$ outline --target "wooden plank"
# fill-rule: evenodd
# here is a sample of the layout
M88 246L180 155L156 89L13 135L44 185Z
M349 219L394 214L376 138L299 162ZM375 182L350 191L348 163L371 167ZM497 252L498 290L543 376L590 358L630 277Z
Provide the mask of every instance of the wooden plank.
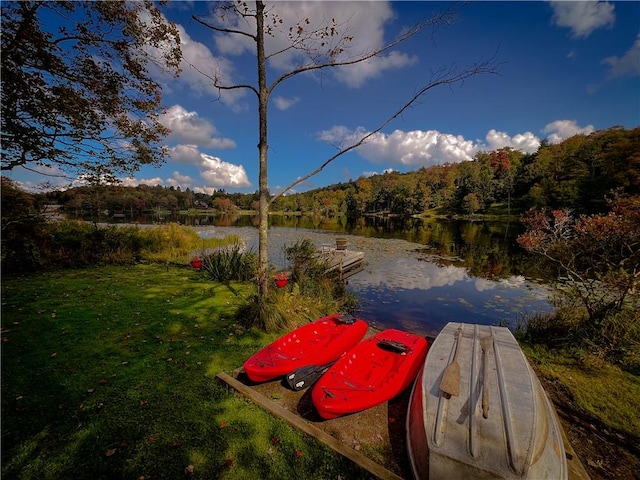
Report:
M402 477L399 476L351 448L348 447L330 435L290 411L283 408L271 401L267 398L231 376L224 372L221 372L215 377L220 381L226 384L241 394L250 399L258 405L285 421L302 432L312 436L328 446L336 452L347 458L376 477L382 480L402 480Z
M351 267L363 262L364 260L364 252L346 251L331 251L327 252L321 252L319 256L327 263L327 272L339 269L343 270Z

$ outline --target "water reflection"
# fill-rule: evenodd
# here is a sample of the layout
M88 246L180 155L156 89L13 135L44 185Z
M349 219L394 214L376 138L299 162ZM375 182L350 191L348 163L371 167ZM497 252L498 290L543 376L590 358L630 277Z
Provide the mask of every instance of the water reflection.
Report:
M287 267L283 247L293 245L298 239L309 238L319 247L325 244L335 244L336 236L347 236L349 249L363 251L367 262L365 269L349 279L349 289L360 298L363 318L384 327L394 327L434 336L448 321L463 321L485 324L504 324L513 328L522 316L553 310L546 299L549 293L545 286L546 280L555 277L548 265L525 254L517 245L515 239L524 230L518 222L473 222L441 219L361 218L350 221L344 217L270 216L269 259L278 268ZM140 217L135 220L141 223L175 222L196 227L202 236L223 236L234 234L244 238L248 246L257 250L257 218L244 215L168 215L163 218ZM133 219L122 218L120 222L131 222ZM104 218L97 221L114 221Z
M416 243L399 238L347 235L349 249L364 252L367 264L364 270L348 279L348 287L361 301L361 316L368 321L382 327L403 329L426 335L436 335L448 321L464 321L483 324L504 325L514 328L523 315L553 310L546 299L549 293L544 284L516 270L522 266L522 262L515 261L504 252L495 251L505 264L497 276L494 268L486 275L478 275L477 270L487 271L487 267L480 268L483 259L489 259L487 248L479 248L483 242L495 250L495 242L487 239L485 234L473 248L463 248L457 243L451 246L453 252L458 252L461 256L445 256L437 246ZM287 266L282 248L304 238L310 238L316 246L335 243L336 234L330 231L284 228L270 228L269 258L278 268ZM199 228L201 236L223 236L232 233L242 237L249 247L257 250L257 230L251 227ZM506 270L517 272L505 274Z

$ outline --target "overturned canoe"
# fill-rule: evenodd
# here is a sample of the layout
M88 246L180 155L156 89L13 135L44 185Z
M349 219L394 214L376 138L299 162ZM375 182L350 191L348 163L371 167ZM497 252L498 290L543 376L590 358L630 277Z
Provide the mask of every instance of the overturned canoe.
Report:
M366 322L349 315L334 314L304 325L282 336L250 357L244 364L244 369L251 382L265 382L288 374L301 367L309 365L316 365L320 366L332 363L361 340L367 332L368 326Z
M416 379L411 396L407 416L407 447L413 473L416 479L445 479L454 478L477 479L497 478L504 479L567 479L568 472L562 435L556 414L538 379L529 365L516 340L507 328L458 323L448 323L431 345L423 369Z
M424 362L428 345L424 337L394 329L387 329L362 341L343 356L317 381L312 392L312 402L323 419L332 419L344 415L361 411L389 400L410 386Z

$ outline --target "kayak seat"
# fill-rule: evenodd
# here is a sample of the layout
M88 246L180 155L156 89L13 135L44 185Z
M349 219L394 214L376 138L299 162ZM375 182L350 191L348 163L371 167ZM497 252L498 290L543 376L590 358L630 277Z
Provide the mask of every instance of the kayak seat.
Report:
M388 339L383 339L378 342L378 346L383 349L395 353L406 354L409 349L410 348L406 345L396 341Z

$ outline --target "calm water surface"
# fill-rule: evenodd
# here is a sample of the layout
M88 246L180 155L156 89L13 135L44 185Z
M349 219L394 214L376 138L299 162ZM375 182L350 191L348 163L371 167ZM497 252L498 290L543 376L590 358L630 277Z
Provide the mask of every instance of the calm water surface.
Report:
M462 321L483 324L504 325L514 328L524 315L553 311L547 299L550 292L529 258L528 264L515 245L516 226L443 222L395 227L381 221L382 225L366 225L328 229L279 227L270 227L269 259L277 268L288 267L282 247L293 245L297 240L308 238L317 246L334 245L337 236L348 238L348 249L365 252L365 269L348 279L348 289L359 297L361 304L359 315L370 323L384 328L398 328L425 335L436 335L448 321ZM195 226L202 237L223 237L229 234L241 236L249 248L257 249L257 230L250 226L201 226Z

